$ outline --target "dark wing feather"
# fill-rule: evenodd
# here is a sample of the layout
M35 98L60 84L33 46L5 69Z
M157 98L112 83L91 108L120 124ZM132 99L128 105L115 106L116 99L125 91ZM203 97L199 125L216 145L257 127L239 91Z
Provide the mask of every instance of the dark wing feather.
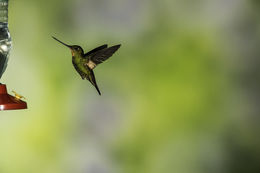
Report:
M90 55L90 60L94 62L97 65L108 59L110 57L119 49L121 45L116 45L105 49L103 49L97 52Z
M83 57L87 57L89 55L101 50L107 48L107 44L105 44L103 45L98 47L90 51L83 55L85 56Z
M77 66L72 60L72 63L75 69L80 75L83 80L86 76Z

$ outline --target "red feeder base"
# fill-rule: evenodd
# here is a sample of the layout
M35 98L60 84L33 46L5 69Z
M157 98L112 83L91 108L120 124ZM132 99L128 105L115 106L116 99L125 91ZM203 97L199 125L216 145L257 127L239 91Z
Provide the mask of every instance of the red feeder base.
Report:
M2 84L0 84L0 111L4 110L8 110L23 109L27 109L27 103L12 96L7 93L6 85Z

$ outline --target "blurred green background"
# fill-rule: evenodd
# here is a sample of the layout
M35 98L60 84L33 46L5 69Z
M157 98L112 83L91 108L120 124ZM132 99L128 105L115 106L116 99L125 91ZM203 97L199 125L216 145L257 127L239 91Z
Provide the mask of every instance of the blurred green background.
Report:
M7 69L1 81L7 84L9 91L14 90L26 97L29 110L0 112L0 173L151 173L239 173L237 172L254 173L260 172L259 82L260 4L258 0L146 0L140 1L133 0L9 0L9 27L13 42L13 46ZM79 44L87 51L105 43L112 45L121 43L122 47L113 57L95 69L96 78L103 96L98 95L94 87L87 81L83 81L74 69L71 62L71 54L69 50L52 39L52 35L69 44Z

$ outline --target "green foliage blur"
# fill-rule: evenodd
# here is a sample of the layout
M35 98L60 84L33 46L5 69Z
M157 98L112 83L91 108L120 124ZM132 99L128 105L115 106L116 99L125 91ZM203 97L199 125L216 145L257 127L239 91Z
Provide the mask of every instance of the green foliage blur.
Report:
M7 69L2 79L9 91L14 90L27 98L28 110L0 112L0 173L151 173L223 173L242 172L253 173L260 172L259 109L259 56L260 30L259 13L260 5L257 0L235 1L201 0L197 1L187 0L143 0L126 0L9 0L9 28L13 41L13 45ZM112 45L121 43L122 47L109 60L95 68L95 74L102 96L98 95L94 87L87 81L83 81L74 69L71 62L71 52L50 37L54 36L68 44L79 44L87 51L105 43Z

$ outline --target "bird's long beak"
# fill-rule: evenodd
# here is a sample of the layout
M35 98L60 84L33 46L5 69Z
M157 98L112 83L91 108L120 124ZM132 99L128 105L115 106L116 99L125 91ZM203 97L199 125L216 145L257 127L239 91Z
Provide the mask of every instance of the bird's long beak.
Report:
M52 36L52 38L64 45L69 48L72 49L72 46L66 44L56 38Z

